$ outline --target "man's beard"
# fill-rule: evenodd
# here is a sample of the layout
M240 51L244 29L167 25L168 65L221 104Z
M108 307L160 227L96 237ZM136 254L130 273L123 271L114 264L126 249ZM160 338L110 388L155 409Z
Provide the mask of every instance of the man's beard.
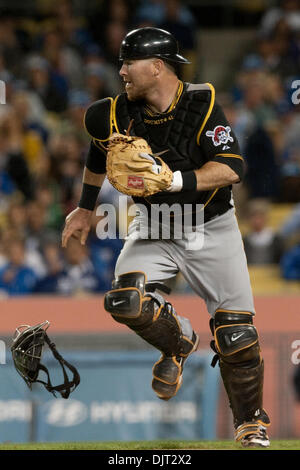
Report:
M145 89L141 89L137 90L136 89L132 90L125 90L129 101L136 101L144 99L146 95L146 87Z
M140 95L139 93L135 93L131 91L126 91L128 100L131 101L136 101L140 99L141 99Z

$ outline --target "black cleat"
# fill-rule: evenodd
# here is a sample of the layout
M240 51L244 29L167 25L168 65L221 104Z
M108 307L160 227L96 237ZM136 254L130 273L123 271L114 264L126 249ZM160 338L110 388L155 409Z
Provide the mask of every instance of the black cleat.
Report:
M193 353L198 348L199 342L199 336L195 333L193 333L193 337L190 341L192 346L189 352L185 356L181 355L168 357L163 354L153 367L153 375L152 388L160 399L168 400L176 395L182 383L182 376L184 364L189 355Z
M258 414L258 419L248 422L242 424L236 428L235 437L236 441L241 443L243 447L267 447L271 444L268 436L266 427L271 423L267 414L263 409Z
M266 431L265 427L261 425L257 425L249 424L248 427L246 422L246 425L241 425L236 431L236 441L241 443L243 447L269 447L270 441Z

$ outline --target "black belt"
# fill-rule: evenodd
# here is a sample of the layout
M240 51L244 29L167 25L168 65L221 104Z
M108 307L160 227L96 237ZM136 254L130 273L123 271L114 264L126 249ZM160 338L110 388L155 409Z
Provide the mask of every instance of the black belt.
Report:
M224 214L229 210L233 208L231 204L229 202L218 206L217 208L217 205L213 205L204 209L204 224ZM189 225L193 228L200 225L197 220L197 214L199 214L199 212L194 212L190 215L192 215L191 225ZM151 218L149 218L148 226L151 227ZM174 221L171 216L170 220L171 226ZM184 218L182 215L182 221L184 224ZM177 224L179 222L178 218L177 220Z
M229 210L233 208L232 207L228 202L228 206L227 204L223 207L218 209L217 211L208 210L204 209L204 223L206 223L210 221L215 218L224 214Z

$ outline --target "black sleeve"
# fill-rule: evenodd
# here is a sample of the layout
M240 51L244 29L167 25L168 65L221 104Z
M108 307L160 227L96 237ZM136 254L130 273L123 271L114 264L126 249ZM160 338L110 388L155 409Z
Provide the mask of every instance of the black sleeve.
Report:
M97 141L93 139L90 144L90 147L87 156L85 166L92 172L98 174L106 174L106 151L105 147L102 143Z
M212 112L205 125L200 138L199 144L207 160L226 164L235 171L241 180L244 174L244 162L237 139L226 118L221 106L215 103Z

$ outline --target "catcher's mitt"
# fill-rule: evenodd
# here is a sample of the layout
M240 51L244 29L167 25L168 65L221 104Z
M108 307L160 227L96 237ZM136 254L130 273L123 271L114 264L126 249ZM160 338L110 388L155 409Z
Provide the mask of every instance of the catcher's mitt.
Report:
M131 196L145 197L167 189L172 183L173 173L165 162L160 158L152 154L151 148L143 138L124 135L115 133L109 139L106 167L107 172L107 176L110 182L118 191Z
M15 367L17 371L25 381L31 390L33 383L38 382L43 384L47 390L55 395L55 392L59 392L64 399L68 398L70 394L77 386L80 382L80 377L75 367L65 360L58 352L53 342L49 338L46 331L50 324L48 321L33 326L23 325L17 328L13 339L13 343L11 347L12 356ZM40 362L44 345L44 343L47 343L55 358L58 361L62 368L64 379L64 384L53 386L51 382L48 369ZM37 378L40 371L45 372L48 380L45 382ZM69 380L65 367L66 367L72 372L73 376L72 381Z

